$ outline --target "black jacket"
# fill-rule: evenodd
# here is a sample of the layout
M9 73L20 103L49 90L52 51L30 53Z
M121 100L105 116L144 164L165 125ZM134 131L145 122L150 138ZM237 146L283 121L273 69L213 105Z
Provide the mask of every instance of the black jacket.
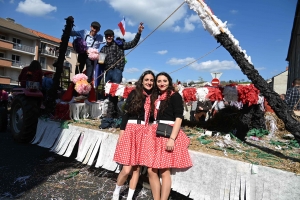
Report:
M135 47L138 43L140 39L141 34L139 33L137 33L135 37L132 41L118 44L117 45L116 41L112 41L112 44L108 46L107 44L101 48L100 52L103 53L107 54L106 55L104 63L104 69L106 70L112 66L114 66L110 69L115 68L117 68L123 71L125 66L125 55L124 50L127 50ZM116 65L115 63L118 61L118 62Z

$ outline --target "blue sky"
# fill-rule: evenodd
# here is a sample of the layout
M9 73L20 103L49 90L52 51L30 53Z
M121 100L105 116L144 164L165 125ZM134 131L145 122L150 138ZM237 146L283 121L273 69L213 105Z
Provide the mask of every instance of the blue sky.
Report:
M75 30L89 29L91 21L98 21L101 25L101 35L107 29L113 29L116 36L121 35L117 25L125 16L126 22L126 32L125 37L126 41L130 41L137 31L139 22L144 22L145 29L142 34L142 40L145 39L140 45L126 56L128 61L123 76L127 79L137 79L145 69L150 69L157 73L162 71L170 72L174 81L178 79L182 82L199 80L199 76L206 81L211 81L212 77L210 73L215 72L222 72L221 80L248 80L237 65L235 61L222 46L209 55L204 56L219 45L216 41L203 27L200 19L192 9L191 11L186 3L159 28L149 36L148 35L162 23L184 0L69 0L0 0L0 17L4 18L8 17L13 18L15 22L32 29L60 38L65 24L64 18L70 16L74 17ZM239 42L241 47L251 58L253 64L263 78L267 79L284 71L288 64L286 60L294 18L297 0L206 0L206 2L216 16L223 22L227 21L227 25L232 34ZM201 57L203 57L195 63L178 71L172 72Z

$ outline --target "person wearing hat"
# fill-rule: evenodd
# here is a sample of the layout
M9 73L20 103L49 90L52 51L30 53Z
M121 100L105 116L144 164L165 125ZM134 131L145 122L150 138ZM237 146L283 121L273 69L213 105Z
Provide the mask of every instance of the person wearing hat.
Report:
M101 53L105 53L106 55L103 68L106 72L105 73L105 83L109 81L113 83L117 83L117 84L121 83L122 79L122 75L126 63L124 51L130 49L134 48L138 43L140 39L142 31L143 31L144 27L142 22L141 22L138 27L138 31L133 40L128 42L125 42L121 40L114 40L114 32L110 29L108 29L104 32L106 43L101 49L100 51ZM118 107L117 109L118 97L116 96L114 97L110 96L109 99L114 105L115 113L117 113Z
M85 40L88 48L94 48L100 50L100 45L105 43L104 38L101 34L97 34L100 30L101 26L98 21L95 21L91 23L90 30L71 31L71 36L75 36L80 37ZM86 75L88 76L88 80L86 80L90 83L92 81L94 65L96 64L95 61L89 59L88 57L88 53L87 52L78 54L78 57L79 67L76 67L75 72L75 74L82 73L85 65L86 65Z

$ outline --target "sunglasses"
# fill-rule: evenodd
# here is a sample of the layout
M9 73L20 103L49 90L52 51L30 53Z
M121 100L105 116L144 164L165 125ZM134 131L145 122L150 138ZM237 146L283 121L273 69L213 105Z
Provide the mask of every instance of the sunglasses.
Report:
M105 35L106 38L113 37L115 36L112 35Z

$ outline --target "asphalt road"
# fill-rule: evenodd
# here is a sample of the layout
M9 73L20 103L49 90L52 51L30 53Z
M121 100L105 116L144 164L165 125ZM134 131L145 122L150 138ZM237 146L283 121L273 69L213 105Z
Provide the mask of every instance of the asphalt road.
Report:
M4 132L0 132L0 200L5 199L33 199L72 200L97 199L106 200L111 199L116 182L117 174L113 172L98 168L83 165L75 160L76 155L72 154L70 158L63 157L50 152L46 149L33 144L19 144L14 142L9 131ZM133 199L141 199L148 200L152 199L151 191L145 187L144 188L142 182L138 185ZM191 199L172 191L169 199L179 199L187 200ZM122 189L120 199L126 199L128 188L127 182Z

